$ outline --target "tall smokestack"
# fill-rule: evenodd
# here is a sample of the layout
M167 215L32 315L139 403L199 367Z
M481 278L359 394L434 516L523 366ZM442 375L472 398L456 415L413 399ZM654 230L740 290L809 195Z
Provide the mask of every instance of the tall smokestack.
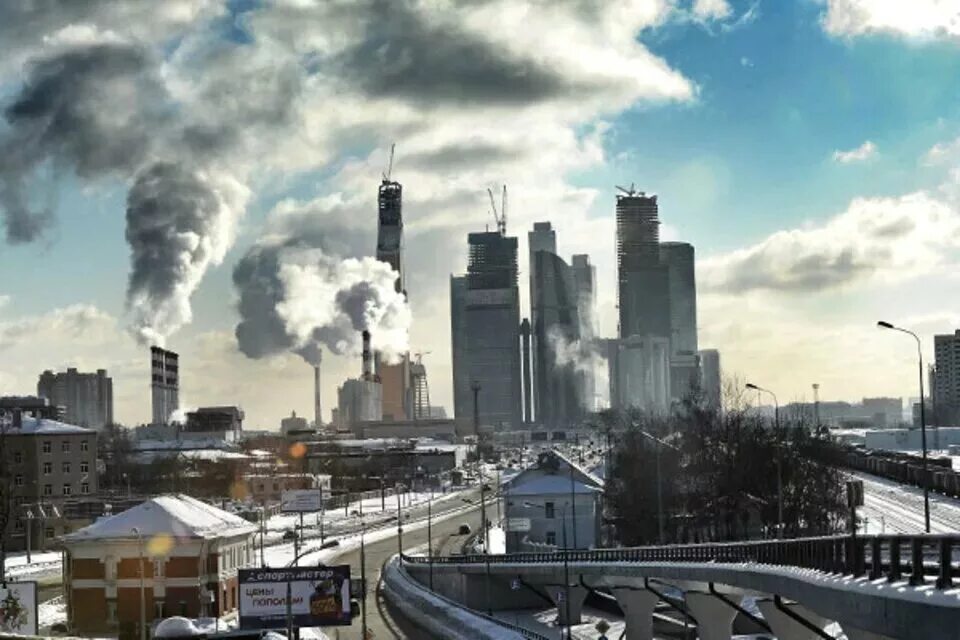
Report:
M320 383L320 363L318 362L314 367L314 399L315 421L315 428L319 430L322 424L322 417Z
M362 335L362 379L368 381L373 379L372 368L371 336L369 330L363 330Z

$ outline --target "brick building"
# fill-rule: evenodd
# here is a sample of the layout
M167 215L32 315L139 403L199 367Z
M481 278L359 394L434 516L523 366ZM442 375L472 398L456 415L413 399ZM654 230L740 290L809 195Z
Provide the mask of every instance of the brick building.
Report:
M164 495L149 500L120 514L106 518L64 537L64 589L71 632L79 634L118 633L121 638L139 638L140 604L140 560L142 552L144 570L145 614L146 624L174 615L189 617L220 616L238 609L238 569L253 566L255 556L253 541L255 526L239 517L185 495Z
M28 539L33 550L46 548L56 537L68 533L75 523L64 517L66 504L87 500L97 494L97 471L96 466L97 434L94 430L65 423L45 417L46 412L41 408L36 411L27 411L22 408L0 409L0 435L3 439L0 479L12 484L10 514L6 531L0 531L7 541L7 550L22 550L27 548Z

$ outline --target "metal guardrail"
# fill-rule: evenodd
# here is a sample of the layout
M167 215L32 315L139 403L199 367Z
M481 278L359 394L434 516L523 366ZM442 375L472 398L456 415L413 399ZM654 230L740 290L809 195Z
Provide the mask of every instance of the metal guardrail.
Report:
M618 548L583 551L561 551L550 553L522 553L449 557L402 556L403 561L410 564L507 564L577 562L628 563L654 562L703 563L750 563L811 569L829 573L857 576L868 575L871 579L888 578L891 582L906 579L914 586L924 584L929 576L934 576L936 589L952 588L954 576L960 575L960 561L954 559L955 551L960 552L960 535L923 535L885 535L831 536L775 540Z

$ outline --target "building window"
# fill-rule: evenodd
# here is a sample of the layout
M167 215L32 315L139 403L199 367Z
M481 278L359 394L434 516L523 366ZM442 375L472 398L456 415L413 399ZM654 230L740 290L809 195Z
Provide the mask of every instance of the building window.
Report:
M67 496L71 495L72 489L71 484L67 483L66 482L63 486L63 488L62 495Z
M115 600L107 601L107 615L109 623L114 624L117 622L117 604Z
M89 449L89 445L88 441L84 440L83 440L81 441L80 442L80 451L83 452L87 452Z
M89 487L89 483L83 482L85 483L81 483L81 494L89 494L90 492Z
M14 463L19 465L22 461L22 453L18 451L14 453Z
M71 449L70 442L69 440L63 440L61 448L63 453L69 453Z
M63 462L62 465L62 472L65 474L69 474L71 471L71 466L70 462Z
M185 601L179 601L180 615L181 616L185 617L188 615L187 604Z
M14 485L18 487L23 486L24 478L23 480L23 475L19 474L18 473L15 477Z
M53 492L51 484L46 484L44 485L43 486L43 495L46 496L51 496Z
M42 452L45 454L50 454L52 450L52 445L51 441L43 441L42 446Z
M153 574L155 578L162 577L163 573L163 560L160 558L155 558L153 561Z
M556 532L552 531L548 531L545 535L546 543L549 545L556 545Z
M46 527L45 530L45 537L49 539L55 537L55 532L54 528L50 527Z
M52 472L52 463L50 462L44 462L43 465L43 474L46 475L50 475Z
M80 472L83 473L88 473L89 471L89 462L87 461L82 461L80 464Z
M24 524L22 520L18 519L16 519L14 525L14 529L18 531L22 531L24 528Z
M554 519L555 515L554 502L546 502L544 506L545 512L545 517L548 519Z

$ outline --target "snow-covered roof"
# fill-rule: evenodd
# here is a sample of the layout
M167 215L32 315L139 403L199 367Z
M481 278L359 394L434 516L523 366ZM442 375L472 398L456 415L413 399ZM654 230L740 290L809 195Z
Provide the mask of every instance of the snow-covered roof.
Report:
M30 416L22 416L20 428L7 431L11 434L51 435L68 434L92 434L96 432L92 429L73 425L45 418L38 418Z
M602 491L603 487L603 481L587 471L556 450L547 450L542 455L552 457L558 466L551 470L548 465L541 464L524 470L503 483L507 493L511 495L532 495L566 493L570 493L571 489L571 474L574 493L586 494Z
M144 538L160 535L167 535L177 538L217 538L255 532L255 526L246 520L189 496L181 494L170 494L155 497L119 514L102 519L63 538L66 543L75 542L118 539L136 539L136 535L132 530L135 526Z
M511 496L569 495L571 491L571 484L569 476L565 475L542 475L524 478L519 478L518 482L511 482L505 493ZM573 493L577 495L599 493L601 489L576 480L573 484Z

